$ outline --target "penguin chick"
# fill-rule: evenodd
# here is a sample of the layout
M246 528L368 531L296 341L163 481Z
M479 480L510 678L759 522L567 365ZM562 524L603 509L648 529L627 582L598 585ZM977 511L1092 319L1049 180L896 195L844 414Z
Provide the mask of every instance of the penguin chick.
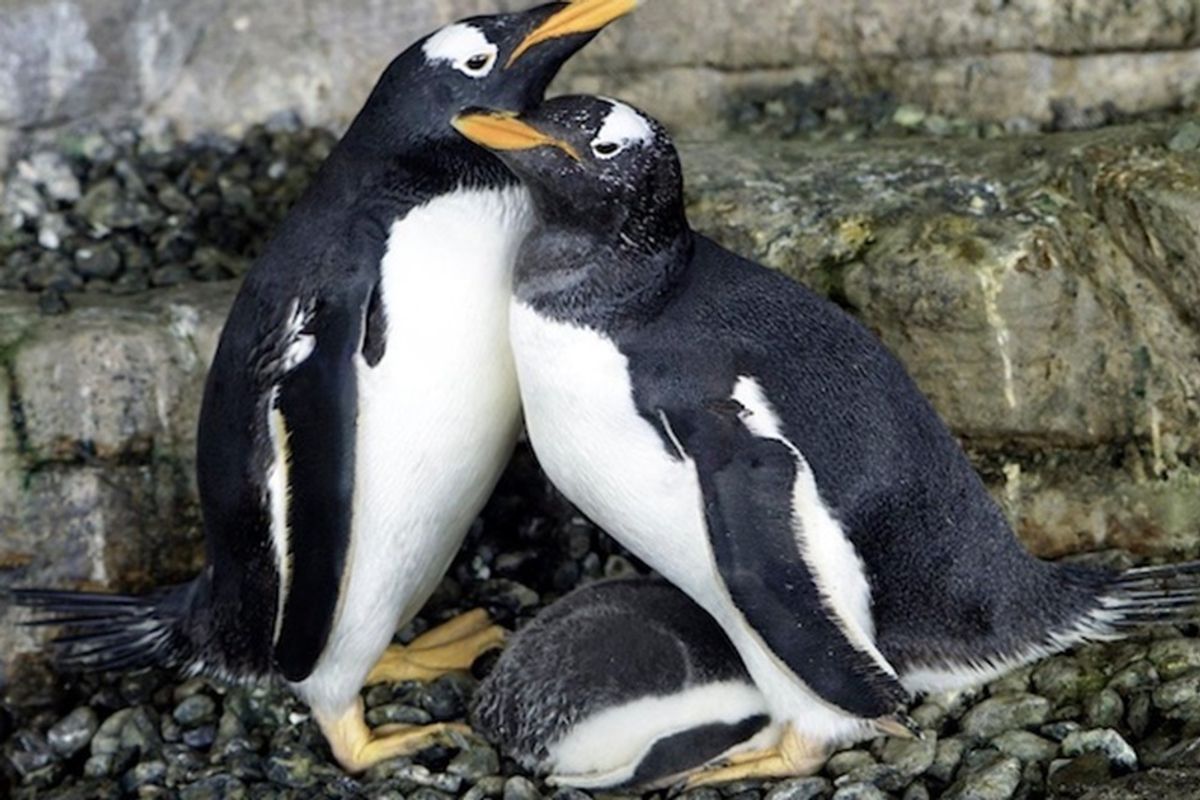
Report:
M713 761L772 743L779 735L779 727L771 724L764 698L751 681L731 643L713 619L678 590L662 579L645 577L597 582L577 589L544 610L514 636L475 695L470 718L473 727L528 770L547 777L549 783L587 789L649 789L669 784Z
M537 218L516 259L511 333L528 434L546 474L579 508L711 614L729 636L776 719L789 725L775 756L721 771L716 779L787 774L811 752L883 732L905 732L903 705L912 693L977 685L1022 664L1083 641L1119 637L1141 623L1176 623L1193 615L1200 586L1198 562L1123 572L1036 559L1024 550L957 443L895 357L857 320L793 280L732 253L691 229L685 216L679 160L663 126L626 104L599 97L561 97L515 118L469 113L454 122L469 138L493 149L528 186ZM762 440L776 443L790 462L787 479L747 458Z
M512 260L529 218L526 193L497 159L464 139L448 124L454 113L483 104L518 110L537 101L563 62L607 23L631 9L635 0L583 0L456 22L416 42L391 63L341 140L246 276L225 324L204 392L198 432L198 482L208 564L196 580L142 598L27 590L17 600L74 629L58 642L63 665L102 669L163 665L232 682L279 677L308 703L337 760L350 772L422 748L455 726L412 727L373 733L365 725L359 691L365 683L426 678L468 667L479 652L500 645L503 633L479 610L454 619L404 647L387 647L397 627L413 617L434 589L509 457L519 429L519 402L506 334Z

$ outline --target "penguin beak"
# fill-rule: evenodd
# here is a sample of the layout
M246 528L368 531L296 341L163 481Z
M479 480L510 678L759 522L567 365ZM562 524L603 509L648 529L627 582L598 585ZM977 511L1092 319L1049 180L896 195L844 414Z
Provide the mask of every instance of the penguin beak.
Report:
M456 130L472 142L495 151L509 151L528 150L543 146L557 147L578 163L580 155L571 144L542 132L510 113L486 113L469 113L456 116L451 123Z
M633 10L637 6L638 0L575 0L565 7L551 15L526 36L514 50L507 63L505 68L512 66L528 49L541 42L570 35L597 31Z

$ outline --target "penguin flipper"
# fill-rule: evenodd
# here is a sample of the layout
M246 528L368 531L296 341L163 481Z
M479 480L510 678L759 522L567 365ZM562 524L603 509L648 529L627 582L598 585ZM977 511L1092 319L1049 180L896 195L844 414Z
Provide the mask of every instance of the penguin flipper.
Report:
M794 448L784 440L754 435L727 406L659 412L668 437L696 465L710 542L719 574L735 605L770 650L822 699L856 716L872 719L894 714L909 696L881 655L853 641L844 622L830 605L799 545L805 535L796 517L793 498L797 478L808 468Z
M285 512L286 582L282 610L273 652L275 665L289 681L304 680L315 665L331 631L341 589L351 534L358 393L355 361L361 347L369 359L372 302L375 293L366 281L349 281L344 287L311 300L300 335L309 338L299 349L298 363L291 364L274 385L271 417L278 462L283 464L286 504Z

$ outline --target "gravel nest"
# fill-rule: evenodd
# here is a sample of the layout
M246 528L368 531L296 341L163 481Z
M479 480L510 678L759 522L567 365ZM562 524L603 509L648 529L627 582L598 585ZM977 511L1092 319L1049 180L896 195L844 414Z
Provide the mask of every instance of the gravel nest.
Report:
M420 800L501 798L505 800L586 800L586 793L549 787L527 775L483 740L464 738L461 749L431 748L413 758L388 761L355 778L340 772L304 706L279 688L227 688L200 680L181 681L164 671L59 677L38 660L18 664L0 710L0 795L15 798L244 798L363 797ZM819 776L770 783L744 782L689 792L689 800L877 800L881 798L987 800L1051 796L1094 800L1200 798L1200 640L1195 629L1172 629L1134 640L1082 648L1014 672L980 690L923 699L911 713L928 731L924 741L878 739L835 754ZM422 615L397 635L402 642L462 610L483 605L505 626L518 627L567 590L583 582L645 569L582 517L545 482L527 448L521 448L446 579ZM476 675L446 676L432 683L372 687L364 693L371 725L460 719L479 680L493 661L486 656L476 664ZM1128 556L1109 552L1104 558L1128 564Z
M328 130L303 127L296 115L282 114L249 129L241 139L209 135L182 142L169 127L63 134L48 149L35 149L15 161L7 173L0 207L0 289L41 292L41 306L48 314L66 310L71 292L127 294L185 282L223 280L241 276L258 255L271 231L300 195L337 140Z

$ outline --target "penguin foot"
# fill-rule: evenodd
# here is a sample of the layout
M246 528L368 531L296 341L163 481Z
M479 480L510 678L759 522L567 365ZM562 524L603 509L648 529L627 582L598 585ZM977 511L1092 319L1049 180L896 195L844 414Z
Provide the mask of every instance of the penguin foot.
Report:
M479 655L503 645L508 633L505 629L493 624L484 609L476 609L458 616L414 639L409 645L390 645L366 677L365 685L412 680L429 681L449 672L468 670Z
M704 768L688 777L682 787L687 790L702 786L739 780L790 777L812 775L819 771L827 758L828 750L823 744L803 738L789 725L776 745L765 749L736 754L727 759L720 765Z
M452 723L439 723L427 725L384 725L372 731L365 723L363 702L360 697L349 709L340 715L324 715L314 710L314 717L327 740L335 758L347 773L357 774L380 762L393 758L413 754L433 745L454 745L450 734L471 734L470 728L464 724Z

